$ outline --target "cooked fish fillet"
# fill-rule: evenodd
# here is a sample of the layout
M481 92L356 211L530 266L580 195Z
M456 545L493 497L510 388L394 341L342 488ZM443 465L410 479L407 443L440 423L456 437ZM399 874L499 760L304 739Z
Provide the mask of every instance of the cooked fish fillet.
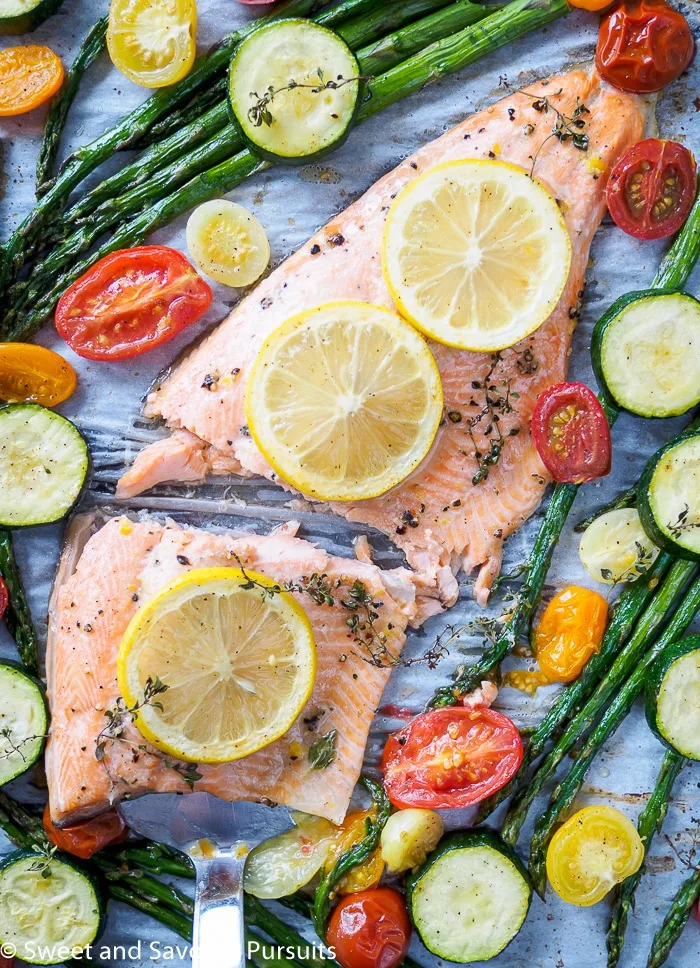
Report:
M337 558L295 536L297 525L291 522L268 536L215 533L150 519L134 521L121 517L112 519L87 539L94 518L80 515L72 524L52 599L47 660L48 692L52 718L46 765L52 819L63 826L98 813L125 797L151 792L189 792L183 778L150 747L141 751L144 741L133 725L129 725L122 740L107 741L104 763L96 758L96 740L106 723L105 714L118 697L116 662L121 637L139 606L172 579L193 567L237 566L237 561L280 582L323 574L348 586L359 579L373 599L382 603L376 629L387 636L386 650L397 657L404 645L406 624L416 616L415 588L409 570L382 571L368 561ZM392 668L387 655L373 665L366 647L356 641L346 625L349 613L338 601L332 606L316 604L307 594L298 597L313 627L318 655L318 672L312 696L299 718L285 736L259 752L229 764L199 767L203 777L195 787L229 800L273 801L338 822L344 817L362 765L369 727ZM325 769L313 770L308 763L308 748L314 740L334 729L338 731L336 759Z
M474 594L483 603L499 570L503 541L538 507L547 479L529 433L530 419L538 393L565 377L572 333L579 310L590 243L605 210L605 184L612 165L643 133L648 102L607 87L594 72L575 71L533 84L474 115L408 158L320 231L262 282L205 341L186 357L148 398L146 413L164 418L173 435L145 449L119 482L118 495L133 496L163 480L202 480L209 473L245 473L276 477L247 433L243 399L247 375L264 338L291 315L332 300L356 299L395 309L383 279L379 252L386 213L394 197L407 183L435 164L457 159L492 157L531 169L536 154L535 177L558 199L572 240L573 256L568 283L556 309L538 331L497 358L431 344L443 379L446 413L460 416L445 421L429 457L411 478L381 498L332 506L335 513L378 529L393 538L426 586L433 586L445 606L453 603L457 595L456 573L479 568ZM512 411L499 416L505 441L498 463L481 483L472 483L478 467L474 449L488 453L487 418L480 420L469 437L469 418L485 409L483 382L489 372L491 385L510 388ZM585 152L551 134L559 113L568 116L582 103L591 112L583 115L590 146Z

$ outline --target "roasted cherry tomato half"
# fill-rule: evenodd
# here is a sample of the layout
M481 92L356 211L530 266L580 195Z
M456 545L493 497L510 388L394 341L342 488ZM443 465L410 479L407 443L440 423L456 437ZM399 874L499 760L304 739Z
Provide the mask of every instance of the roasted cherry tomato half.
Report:
M14 958L6 956L0 952L0 968L12 968L15 964Z
M576 679L592 655L599 652L607 622L608 608L606 600L598 593L582 587L569 586L557 594L546 607L535 633L535 645L538 663L542 672L551 682L568 682Z
M16 343L0 343L0 400L11 403L18 402L34 402L47 407L56 406L70 397L76 388L77 376L72 366L57 353L36 344Z
M410 944L411 926L403 897L396 891L389 888L380 888L344 898L332 912L327 933L328 945L334 949L336 959L343 968L396 968L403 960Z
M431 809L466 807L479 802L505 785L517 771L523 758L523 748L519 733L513 722L502 714L485 706L437 709L420 715L396 734L390 736L385 747L382 764L385 787L390 800L397 808L420 807Z
M0 576L0 620L3 617L9 603L9 595L5 581Z
M55 321L58 332L78 355L91 360L122 360L142 354L168 341L203 315L211 304L212 290L179 251L163 246L147 246L116 251L101 260L73 284L61 297L56 310Z
M603 899L613 887L635 873L641 865L644 857L644 848L636 827L618 809L605 805L585 807L568 819L556 832L549 845L546 862L547 874L553 889L564 901L580 906L590 906Z
M133 82L147 88L158 88L170 85L180 80L188 74L195 60L196 50L197 7L195 0L110 0L107 43L110 56L116 68Z
M569 0L570 5L575 8L583 9L588 11L595 12L601 11L610 6L613 0Z
M111 810L96 817L72 826L59 829L54 826L51 820L48 804L43 814L43 825L49 840L61 850L82 859L88 859L104 847L121 842L127 838L128 830L125 822L118 810Z
M610 471L612 447L609 426L602 407L595 394L584 384L572 382L554 385L543 391L538 398L532 418L532 436L540 458L555 481L579 484L605 476Z
M52 97L61 87L64 76L64 71L61 61L55 53L47 47L34 45L4 48L0 53L0 116L12 116L26 113L36 108Z
M328 859L325 866L326 871L330 871L341 855L361 841L367 835L367 820L376 820L377 811L375 806L367 810L348 814L330 846ZM385 867L381 852L381 847L377 847L364 862L353 868L339 883L336 889L338 894L354 894L377 886L382 876Z
M676 142L650 138L637 143L627 150L612 169L607 187L607 202L610 213L617 225L626 233L640 239L658 239L675 233L683 224L692 206L697 190L696 165L694 157L688 149Z
M662 89L680 76L692 61L695 51L695 43L686 18L663 0L621 0L602 18L596 53L596 69L604 79L619 89L633 93L651 93Z

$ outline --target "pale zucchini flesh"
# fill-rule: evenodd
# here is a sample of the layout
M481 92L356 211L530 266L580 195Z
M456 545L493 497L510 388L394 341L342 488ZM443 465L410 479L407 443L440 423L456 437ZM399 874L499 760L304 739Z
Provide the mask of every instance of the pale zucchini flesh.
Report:
M666 450L656 465L648 486L648 504L656 525L664 536L678 549L696 555L700 555L700 435L679 440L676 445Z
M644 296L629 303L609 322L602 337L600 351L600 363L608 390L620 407L644 417L668 417L685 413L700 401L700 302L684 292Z
M0 663L0 771L0 787L24 772L37 761L43 749L47 730L47 713L45 700L38 683L13 666Z
M19 35L33 30L56 11L61 5L64 0L0 0L0 35Z
M700 760L700 648L676 659L667 670L661 682L657 699L656 716L657 729L667 742L678 752L691 759Z

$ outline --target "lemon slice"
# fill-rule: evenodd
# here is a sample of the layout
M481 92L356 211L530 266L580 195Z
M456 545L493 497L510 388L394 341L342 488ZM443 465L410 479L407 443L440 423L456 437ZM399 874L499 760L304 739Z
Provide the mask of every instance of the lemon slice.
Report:
M267 577L253 572L230 568L194 569L168 585L136 613L123 636L118 656L117 673L121 694L129 707L143 701L149 680L160 680L168 689L138 711L135 724L148 741L170 755L195 763L217 763L235 760L259 750L284 734L299 715L314 686L316 655L312 629L302 608Z
M248 425L254 441L277 473L301 492L316 499L348 501L378 496L406 478L429 452L442 416L442 391L439 371L427 344L417 332L394 313L362 302L345 301L330 303L291 318L268 337L255 361L247 384L246 407Z
M399 311L429 337L450 346L489 353L512 345L536 330L554 310L567 280L571 261L571 242L556 201L521 169L498 161L466 160L437 165L409 184L397 197L389 210L383 243L383 268L388 287Z
M217 281L232 287L240 287L250 285L258 280L267 267L270 257L270 245L264 229L256 217L238 204L224 198L203 203L190 215L186 229L187 246L192 259L200 270Z

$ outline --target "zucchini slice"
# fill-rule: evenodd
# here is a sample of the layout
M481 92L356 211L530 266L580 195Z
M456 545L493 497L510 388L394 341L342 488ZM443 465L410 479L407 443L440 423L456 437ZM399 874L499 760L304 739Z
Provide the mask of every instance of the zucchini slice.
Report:
M273 22L254 31L238 47L231 61L229 76L229 93L231 109L251 149L266 159L289 164L302 164L321 156L344 141L349 132L359 100L359 67L354 55L342 39L330 29L300 19L287 19Z
M667 443L649 459L639 480L637 492L637 506L644 529L653 543L659 547L685 560L700 560L700 432L683 434Z
M0 35L18 35L32 31L57 11L62 4L64 0L0 0Z
M9 782L30 768L40 757L44 747L48 724L47 707L43 691L38 682L26 675L18 666L10 662L0 662L0 770L0 786Z
M0 945L14 947L19 958L35 965L57 965L73 957L80 957L82 950L96 939L103 924L103 905L96 883L83 869L62 857L49 859L44 853L20 851L9 856L0 867Z
M594 330L592 342L592 360L599 384L612 398L618 406L640 416L663 418L683 414L700 402L700 302L684 292L649 290L630 293L619 300L601 317Z
M647 720L651 729L664 744L687 758L700 760L700 635L693 635L671 644L661 652L651 669L645 685Z
M38 404L16 404L0 409L0 526L13 528L54 522L65 516L79 498L88 471L89 459L87 444L75 426L63 416Z
M407 898L410 916L425 946L430 952L447 961L465 963L489 960L499 954L519 932L528 913L532 890L526 870L515 853L494 833L482 829L447 836L417 872L407 879Z

